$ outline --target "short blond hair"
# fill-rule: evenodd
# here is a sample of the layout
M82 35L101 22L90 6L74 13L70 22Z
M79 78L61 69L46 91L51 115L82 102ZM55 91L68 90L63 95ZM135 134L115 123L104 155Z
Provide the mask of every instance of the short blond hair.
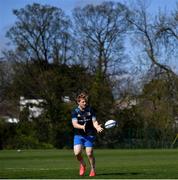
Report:
M76 100L78 101L76 102L80 102L81 99L84 99L87 103L88 101L88 95L85 93L83 92L78 95Z

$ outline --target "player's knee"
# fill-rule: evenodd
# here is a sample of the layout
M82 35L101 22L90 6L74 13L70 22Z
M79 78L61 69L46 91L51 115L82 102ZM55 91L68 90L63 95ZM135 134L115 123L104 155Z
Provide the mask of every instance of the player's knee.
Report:
M79 151L74 151L74 154L76 157L81 156L81 152Z
M74 155L76 156L80 156L82 151L82 150L81 146L77 145L78 146L74 146Z
M92 157L93 156L93 152L91 151L90 151L86 152L86 153L88 157Z

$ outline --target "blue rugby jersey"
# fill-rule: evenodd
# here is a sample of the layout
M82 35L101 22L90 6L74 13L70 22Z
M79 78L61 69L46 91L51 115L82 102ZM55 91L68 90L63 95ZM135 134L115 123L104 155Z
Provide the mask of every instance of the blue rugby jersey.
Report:
M73 121L77 120L80 125L84 125L86 122L85 129L85 133L83 129L80 129L74 128L74 134L77 135L95 135L96 131L96 130L93 125L93 121L96 120L95 112L94 112L92 108L88 106L89 107L86 107L82 112L79 107L75 108L72 112L72 121Z

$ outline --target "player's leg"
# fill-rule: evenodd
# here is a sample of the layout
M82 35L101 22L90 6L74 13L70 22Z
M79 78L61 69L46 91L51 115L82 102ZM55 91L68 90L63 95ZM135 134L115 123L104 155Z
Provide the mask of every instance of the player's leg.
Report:
M74 154L79 162L80 162L80 166L79 175L83 176L85 172L86 168L86 166L84 160L82 156L82 150L83 146L82 141L82 137L80 136L74 136Z
M96 175L95 170L95 159L93 151L93 147L86 147L86 153L90 164L91 170L90 171L90 175L88 176L95 176Z
M86 153L90 164L91 170L90 172L90 176L94 176L96 175L95 170L95 159L93 151L93 147L95 138L95 136L86 136L85 138L85 142L84 146L86 147Z
M93 151L93 147L86 147L86 152L91 168L91 170L95 170L95 159Z
M82 156L82 145L80 144L76 145L74 145L74 154L79 162L84 165L85 165L85 163Z

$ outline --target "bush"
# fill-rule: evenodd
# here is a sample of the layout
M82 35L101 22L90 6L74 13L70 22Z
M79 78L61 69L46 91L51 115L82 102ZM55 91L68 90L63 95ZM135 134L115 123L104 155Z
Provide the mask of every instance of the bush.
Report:
M17 139L16 144L17 145L13 148L18 149L50 149L54 148L53 145L46 143L42 143L40 142L35 138L31 136L28 136L22 135Z

